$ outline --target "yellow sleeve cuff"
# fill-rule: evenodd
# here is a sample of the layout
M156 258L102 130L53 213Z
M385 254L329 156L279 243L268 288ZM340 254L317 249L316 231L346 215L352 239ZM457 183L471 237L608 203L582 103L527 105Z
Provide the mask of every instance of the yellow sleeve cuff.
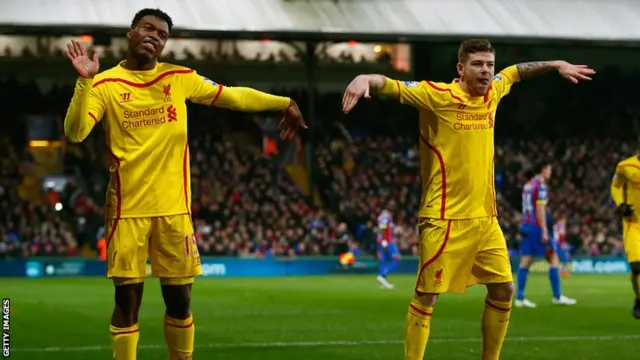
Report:
M381 95L391 97L399 97L400 95L400 85L398 81L385 77L385 81L384 86L377 92Z
M93 85L94 81L94 79L92 78L88 78L78 77L77 81L77 85L78 85L82 88L86 87L90 87Z

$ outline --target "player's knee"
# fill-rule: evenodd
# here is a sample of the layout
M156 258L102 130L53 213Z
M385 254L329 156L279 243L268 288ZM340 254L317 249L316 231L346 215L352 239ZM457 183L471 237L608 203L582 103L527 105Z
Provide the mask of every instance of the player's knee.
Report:
M115 303L117 307L119 307L122 312L126 314L130 314L134 313L137 308L137 305L142 292L142 283L132 283L128 284L116 284L115 289Z
M514 293L514 286L513 282L506 282L508 283L489 284L487 285L488 297L493 300L497 301L506 302L510 301L513 297Z
M640 262L634 262L630 263L630 265L632 274L637 275L635 276L640 276Z
M165 285L161 285L162 293L166 308L166 314L171 317L177 319L187 319L190 315L191 285L192 284L178 285Z
M559 259L556 253L551 253L549 256L549 263L551 267L558 267L559 265Z
M527 269L531 267L533 261L531 256L521 256L520 263L520 268L525 268Z
M424 293L416 291L414 294L414 301L416 301L425 307L434 307L438 298L439 294L431 293Z
M117 285L115 287L115 308L112 320L113 325L127 327L137 323L139 307L141 302L143 285L142 283L131 283L133 284Z

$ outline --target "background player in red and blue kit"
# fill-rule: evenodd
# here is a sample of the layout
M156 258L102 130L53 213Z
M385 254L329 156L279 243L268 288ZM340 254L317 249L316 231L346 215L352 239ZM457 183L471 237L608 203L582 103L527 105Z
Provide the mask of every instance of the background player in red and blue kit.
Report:
M549 277L553 294L552 303L562 305L575 305L576 301L561 294L560 282L559 261L550 238L550 230L547 215L548 190L547 183L551 176L552 168L550 162L542 162L535 167L536 175L524 185L522 198L523 202L522 215L520 253L521 258L519 271L517 276L518 288L515 307L526 307L535 308L536 304L526 299L524 294L528 275L534 257L542 257L546 256L550 264L549 271Z
M393 218L391 212L384 209L378 217L377 255L379 262L379 274L376 278L382 287L390 289L395 287L387 281L387 275L397 266L400 259L400 253L393 234Z
M560 264L561 275L564 277L568 277L569 273L567 265L570 258L570 246L566 239L566 218L564 214L561 214L558 218L553 225L553 240L554 250L558 257Z

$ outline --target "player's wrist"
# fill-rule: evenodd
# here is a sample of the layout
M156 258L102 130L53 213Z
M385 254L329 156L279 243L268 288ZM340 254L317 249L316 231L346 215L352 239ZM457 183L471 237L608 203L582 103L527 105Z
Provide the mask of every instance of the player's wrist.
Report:
M381 90L384 86L387 80L385 76L379 75L359 75L361 76L365 76L363 80L367 82L369 86L370 90L377 92Z
M86 84L91 83L93 82L94 78L94 76L87 77L79 76L77 80L78 82Z
M565 61L557 60L555 61L551 61L547 62L548 66L553 69L555 70L559 70L562 66L563 64L567 64L566 63Z

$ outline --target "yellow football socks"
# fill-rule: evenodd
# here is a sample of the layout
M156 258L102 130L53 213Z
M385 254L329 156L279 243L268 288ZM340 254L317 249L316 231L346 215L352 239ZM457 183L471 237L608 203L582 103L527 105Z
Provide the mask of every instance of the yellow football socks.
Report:
M164 327L165 339L170 355L170 360L191 360L194 349L195 329L192 316L186 319L182 320L175 319L165 315Z
M136 360L137 346L139 338L139 329L138 324L132 325L134 326L123 328L118 328L110 324L110 331L112 340L113 352L113 356L115 360Z
M501 350L507 331L509 323L512 302L503 302L492 300L487 298L485 302L485 306L482 319L483 349L482 360L498 360L500 355Z
M414 299L411 303L409 307L405 327L405 360L422 360L424 356L425 351L429 336L431 316L433 311L433 307L425 307Z

